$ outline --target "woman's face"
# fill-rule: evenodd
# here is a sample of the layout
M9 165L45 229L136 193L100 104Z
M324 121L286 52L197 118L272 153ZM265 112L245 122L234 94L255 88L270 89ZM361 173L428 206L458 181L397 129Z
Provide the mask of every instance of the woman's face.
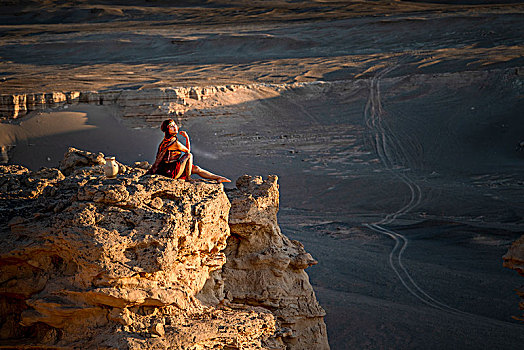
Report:
M178 132L178 127L175 123L171 122L173 123L168 124L168 130L170 134L177 134Z

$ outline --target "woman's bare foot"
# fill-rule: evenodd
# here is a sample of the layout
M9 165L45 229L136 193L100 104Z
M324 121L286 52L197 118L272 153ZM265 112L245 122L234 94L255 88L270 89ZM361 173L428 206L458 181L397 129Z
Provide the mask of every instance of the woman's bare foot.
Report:
M217 183L230 182L231 182L231 180L227 178L220 176L218 176L217 180L216 178Z

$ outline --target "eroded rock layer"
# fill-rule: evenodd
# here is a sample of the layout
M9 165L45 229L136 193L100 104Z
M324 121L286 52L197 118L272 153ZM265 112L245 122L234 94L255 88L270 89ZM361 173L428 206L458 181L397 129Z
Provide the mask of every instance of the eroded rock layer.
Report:
M259 177L252 177L245 175L237 180L237 189L227 192L232 205L229 218L231 232L225 252L227 259L222 275L225 281L224 289L227 298L237 303L262 307L270 311L276 316L281 327L282 337L287 349L328 349L327 332L323 319L325 312L317 301L307 275L304 269L317 263L298 241L291 240L282 234L277 223L277 214L279 206L279 194L276 176L270 176L265 182Z
M144 164L121 166L119 175L111 180L103 175L104 155L70 149L58 169L46 168L32 172L20 166L0 166L0 346L23 348L88 348L129 349L159 348L196 349L254 349L317 348L328 347L322 312L303 269L315 262L297 242L291 242L281 234L276 223L279 196L275 176L264 182L259 178L242 177L238 183L240 189L229 193L233 208L221 185L200 181L192 183L144 174Z
M221 186L203 182L189 183L156 176L142 176L145 170L129 167L115 179L107 179L102 174L103 156L71 150L62 163L62 170L48 168L34 173L18 166L4 166L0 185L2 218L0 269L1 321L0 338L13 344L77 347L127 348L174 347L191 349L214 347L257 348L275 332L274 317L263 309L247 309L239 310L204 307L195 297L207 280L210 272L221 268L225 261L224 249L229 235L228 218L230 204Z
M194 103L219 94L226 94L240 90L250 89L254 86L246 85L225 85L223 86L157 88L151 89L103 91L82 91L54 92L30 94L8 94L0 95L0 118L14 119L24 115L29 112L66 105L85 103L102 105L107 104L112 104L122 107L124 117L143 117L147 119L163 118L168 114L184 114ZM256 84L260 87L265 84Z

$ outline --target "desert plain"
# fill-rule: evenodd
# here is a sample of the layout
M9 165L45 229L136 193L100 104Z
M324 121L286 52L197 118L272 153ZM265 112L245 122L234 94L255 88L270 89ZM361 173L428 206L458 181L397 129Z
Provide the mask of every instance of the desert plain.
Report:
M150 106L151 115L131 112L126 106L104 102L61 104L0 121L0 138L3 161L36 169L56 166L69 146L108 155L127 165L146 160L152 163L162 135L158 126L163 119L174 118L190 136L196 164L234 180L241 175L278 175L281 195L279 221L284 234L302 242L319 263L307 270L319 301L323 307L331 349L520 349L524 341L524 327L516 289L524 283L517 272L502 267L502 257L524 230L524 152L519 145L524 139L524 3L513 1L147 1L3 1L0 5L0 95L82 91L157 91L164 88L217 88L216 93L174 105Z

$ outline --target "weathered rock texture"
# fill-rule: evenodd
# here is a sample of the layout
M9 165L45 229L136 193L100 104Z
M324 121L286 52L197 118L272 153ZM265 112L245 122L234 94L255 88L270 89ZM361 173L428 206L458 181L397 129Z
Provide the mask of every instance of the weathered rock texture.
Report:
M194 103L216 95L249 89L253 86L245 85L223 85L225 86L160 88L137 90L95 91L87 91L55 92L31 94L0 95L0 118L6 118L13 119L22 116L31 111L40 110L70 104L86 103L103 105L108 104L114 104L123 108L123 115L127 117L143 117L148 120L156 120L170 114L182 115L189 110Z
M85 348L268 349L299 348L297 344L307 344L305 348L316 349L318 343L327 345L322 309L317 304L303 268L314 262L298 243L292 243L280 234L274 215L278 206L276 177L262 183L259 179L244 178L239 183L240 191L233 193L232 226L241 230L231 237L228 222L231 205L221 185L204 182L189 183L157 176L144 176L144 169L124 166L116 179L106 179L102 172L103 155L70 149L58 169L47 169L31 172L20 166L0 166L0 345L21 348ZM258 276L258 292L253 283L242 279ZM248 269L260 269L258 273L248 274ZM252 228L243 218L251 218ZM258 199L248 206L249 198ZM225 266L227 253L231 261Z
M225 252L227 259L222 275L225 281L224 289L227 298L237 303L262 307L272 312L277 318L281 327L282 337L287 349L329 349L326 327L323 319L325 312L317 301L307 275L304 269L317 263L304 249L300 242L290 240L282 234L277 223L277 214L279 206L279 194L276 176L270 176L265 182L259 177L252 177L245 175L237 180L237 189L227 192L232 205L229 218L231 232Z
M522 276L524 276L524 234L518 240L514 242L507 252L503 257L503 266L514 270L518 272ZM524 310L524 286L521 286L517 291L517 293L521 298L519 305L521 310ZM524 314L517 318L524 322Z

